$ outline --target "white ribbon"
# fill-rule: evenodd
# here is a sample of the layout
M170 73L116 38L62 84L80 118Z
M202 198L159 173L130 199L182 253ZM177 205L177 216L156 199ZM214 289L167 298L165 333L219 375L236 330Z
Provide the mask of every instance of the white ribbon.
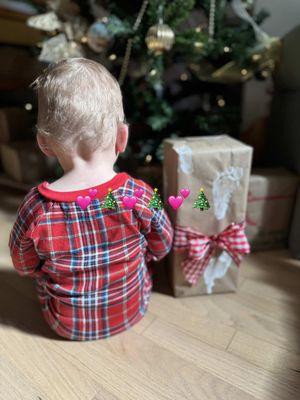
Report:
M261 29L248 12L246 8L246 5L241 1L243 0L231 0L231 5L237 16L239 16L241 19L250 23L253 29L257 40L262 44L266 44L270 42L271 40L270 36L265 32Z

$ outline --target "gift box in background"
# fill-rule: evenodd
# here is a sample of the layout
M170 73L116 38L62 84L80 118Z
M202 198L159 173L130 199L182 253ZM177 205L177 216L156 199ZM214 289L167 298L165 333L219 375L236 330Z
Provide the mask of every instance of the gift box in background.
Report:
M289 238L289 248L293 257L300 259L300 187L298 187L298 188L295 205L292 220L290 233Z
M0 152L4 171L8 177L17 182L28 183L32 184L49 177L53 176L55 167L55 159L52 157L48 158L42 154L36 142L27 140L19 141L4 143L1 144Z
M252 148L240 142L225 135L218 136L169 139L164 141L164 195L166 199L171 195L175 196L179 194L181 189L186 188L190 189L190 194L184 201L183 205L175 211L169 208L169 215L175 227L175 244L168 258L168 269L174 296L179 297L233 291L237 290L238 278L238 270L235 261L239 261L247 246L244 242L243 225L246 215L247 196L252 154ZM207 212L194 208L194 203L202 186L211 206ZM194 271L194 282L190 279L189 274ZM230 251L224 250L224 242Z
M247 210L246 227L246 233L251 246L252 250L264 250L283 247L287 247L287 242L291 220L299 179L297 175L283 168L266 168L253 170L250 178Z
M27 137L30 133L32 125L32 116L24 109L16 107L7 107L5 108L0 108L0 143L3 143L23 139Z

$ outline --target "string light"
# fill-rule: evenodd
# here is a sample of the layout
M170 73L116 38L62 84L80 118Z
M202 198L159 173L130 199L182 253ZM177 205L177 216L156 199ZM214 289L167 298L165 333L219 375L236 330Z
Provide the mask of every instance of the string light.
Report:
M259 54L253 54L252 56L252 60L255 62L259 61L260 60L262 56Z
M145 162L149 164L152 160L152 155L151 154L147 154L145 158Z
M226 46L225 46L223 50L224 50L224 53L229 53L231 51L230 47Z
M203 48L204 47L204 43L202 42L195 42L194 45L194 47L199 48Z
M222 108L224 107L226 103L224 98L222 98L224 97L220 95L218 96L217 97L217 102L218 106Z
M183 81L187 81L188 79L188 75L186 73L182 73L180 76L180 79Z
M247 68L246 70L245 68L241 70L241 75L246 76L248 73Z
M24 106L25 110L30 111L31 111L33 107L31 103L26 103Z
M116 60L117 57L116 54L112 54L107 58L110 58L108 59L112 61Z
M149 73L150 76L155 76L157 72L157 70L156 69L152 69Z
M260 73L263 78L268 78L270 76L270 72L267 70L262 70Z

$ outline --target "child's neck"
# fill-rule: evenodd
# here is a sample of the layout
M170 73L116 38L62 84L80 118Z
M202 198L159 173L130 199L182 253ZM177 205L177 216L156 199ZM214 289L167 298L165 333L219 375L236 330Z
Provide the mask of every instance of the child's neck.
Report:
M110 151L96 151L87 159L86 159L77 154L68 155L62 154L57 154L58 160L64 171L63 176L49 185L50 189L61 191L68 191L84 189L104 183L113 178L116 174L113 168L115 160L115 155Z

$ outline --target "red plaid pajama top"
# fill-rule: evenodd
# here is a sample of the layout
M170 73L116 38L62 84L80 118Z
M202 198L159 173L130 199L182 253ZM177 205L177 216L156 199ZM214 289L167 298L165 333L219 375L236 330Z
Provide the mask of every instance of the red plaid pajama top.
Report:
M140 320L146 311L152 286L151 278L145 261L145 257L159 260L167 254L171 246L173 231L165 211L150 210L147 206L153 190L142 181L134 179L125 173L119 173L108 182L94 187L98 192L85 211L76 202L77 195L89 196L89 189L67 192L59 192L47 189L47 181L30 190L19 208L17 218L10 235L9 244L13 263L19 274L34 277L43 314L50 327L60 336L74 340L88 340L105 338L123 331ZM135 189L144 189L144 195L139 198L133 210L124 208L122 201L123 196L132 196ZM115 210L107 209L100 206L110 187L119 207Z

